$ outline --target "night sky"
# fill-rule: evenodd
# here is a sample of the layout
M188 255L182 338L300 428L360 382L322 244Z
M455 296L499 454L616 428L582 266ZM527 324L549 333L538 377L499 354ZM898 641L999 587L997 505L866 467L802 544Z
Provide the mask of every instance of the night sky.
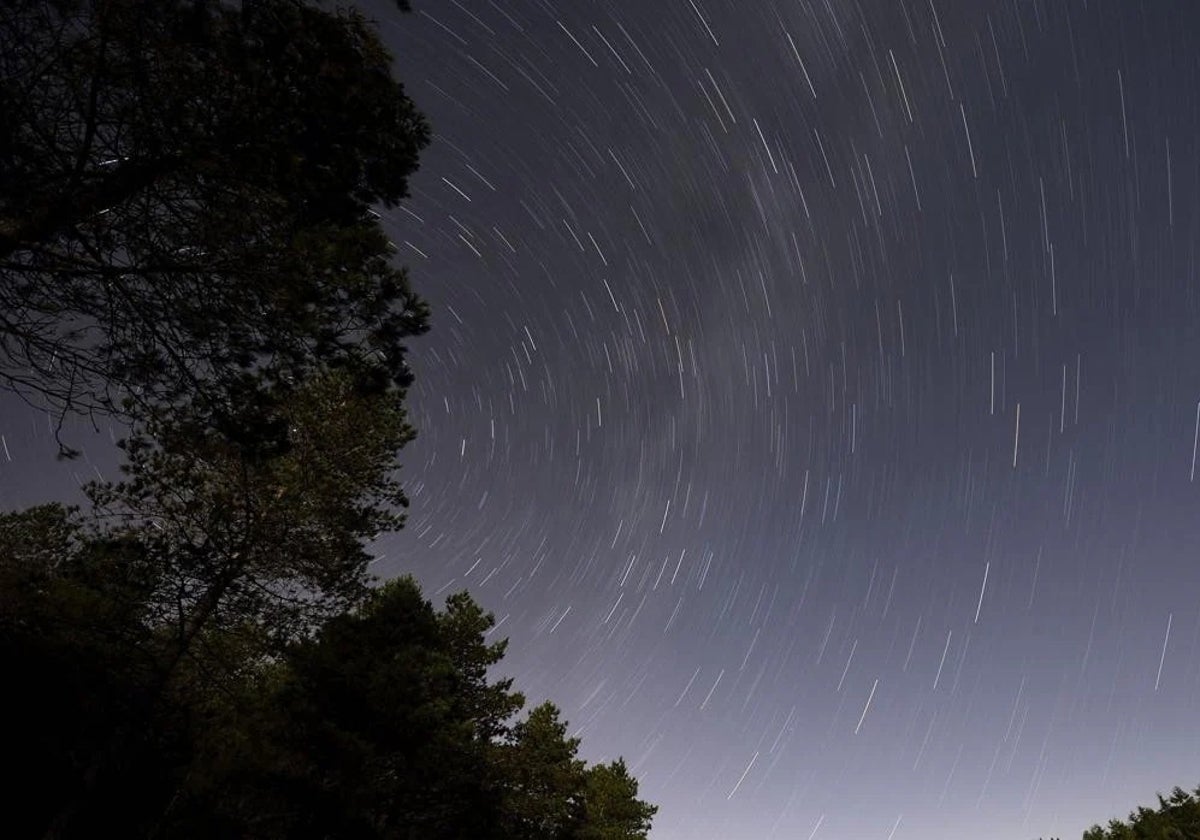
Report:
M415 0L412 15L377 0L365 3L397 57L397 72L436 131L408 203L383 217L417 288L434 306L433 332L412 343L412 413L421 437L402 454L412 504L407 530L380 541L377 574L414 573L435 601L466 587L494 614L511 647L501 667L531 699L558 702L589 761L626 756L645 798L660 805L653 840L1074 836L1173 787L1200 783L1200 481L1196 481L1200 399L1200 7L1184 0L761 0ZM37 501L88 464L46 469L47 422L6 409L7 477L27 473L9 506Z

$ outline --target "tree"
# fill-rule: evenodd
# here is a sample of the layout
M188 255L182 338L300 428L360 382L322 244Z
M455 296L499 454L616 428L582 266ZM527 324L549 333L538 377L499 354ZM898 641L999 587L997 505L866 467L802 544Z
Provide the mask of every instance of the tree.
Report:
M637 799L637 784L621 760L587 768L555 707L546 702L514 722L524 702L510 679L490 680L487 673L503 657L506 641L486 641L495 621L464 593L452 596L438 613L408 577L371 590L356 608L327 619L317 632L292 638L283 648L264 644L262 629L250 620L220 622L196 637L198 649L179 661L171 658L176 632L157 618L158 568L136 533L105 534L67 509L51 505L0 518L0 652L21 726L6 741L6 760L22 770L13 786L8 824L17 836L239 837L252 838L385 838L399 840L645 840L656 808Z
M394 452L411 434L397 393L357 394L346 372L311 378L278 413L292 439L288 450L258 460L188 415L151 422L123 444L128 457L126 481L88 485L93 507L87 514L51 505L0 518L0 599L9 603L0 638L6 670L32 710L56 708L69 723L28 755L46 754L46 776L61 782L39 786L41 800L58 803L50 834L65 837L81 822L97 825L139 785L162 786L170 775L145 768L189 766L174 754L190 749L187 732L218 697L243 691L249 674L368 596L366 539L400 524L404 497L394 474Z
M355 603L365 591L366 539L401 525L405 498L392 473L396 455L414 434L402 412L408 373L402 340L426 329L426 306L411 291L369 206L400 201L428 136L427 126L390 71L390 57L363 16L298 0L9 0L0 14L0 379L23 395L40 394L61 410L119 411L129 423L127 482L90 485L95 533L134 541L156 571L155 590L146 600L162 645L168 674L212 627L254 624L285 640Z
M404 339L426 330L427 307L411 290L371 205L392 206L407 194L407 181L429 136L427 125L390 71L390 57L363 16L347 9L329 12L303 0L7 0L0 14L0 381L27 399L45 401L63 419L69 412L106 412L134 418L151 409L184 405L215 428L241 428L236 409L244 402L268 407L288 398L288 386L323 368L347 368L363 390L407 387Z
M121 443L127 457L122 482L94 482L85 488L94 506L95 527L136 541L151 559L159 578L150 599L158 623L170 629L171 661L184 657L208 627L257 623L282 642L301 635L359 602L367 590L368 539L401 526L407 500L395 474L395 454L413 435L398 392L360 394L346 372L313 376L268 414L265 421L287 430L288 446L260 455L205 425L205 418L179 412L170 418L154 417Z
M204 763L216 772L205 773L180 814L183 824L205 824L196 815L215 815L247 837L295 837L490 838L499 819L498 779L490 763L491 738L524 701L507 680L489 686L475 665L497 663L505 644L484 645L479 629L481 612L461 599L452 600L444 613L436 614L411 580L404 579L383 585L359 611L332 619L316 638L296 644L274 671L273 689L258 721L231 707L227 724L212 729L217 735L205 745ZM227 726L247 732L247 738L227 738Z
M505 749L499 754L510 782L505 789L505 814L508 837L568 838L580 819L581 797L584 780L584 763L575 758L580 740L566 737L566 723L560 721L558 709L552 703L543 703L532 710L526 719L513 726Z
M636 840L647 837L657 808L638 799L638 781L630 775L623 759L618 759L612 763L596 765L587 770L583 801L582 823L574 840Z
M511 720L525 703L508 678L489 683L486 671L501 660L507 642L486 643L485 636L495 623L465 592L449 597L445 611L436 613L411 578L401 578L376 589L362 609L333 619L316 637L293 646L277 674L273 725L265 727L239 715L237 725L272 733L267 744L240 739L257 756L275 756L248 778L244 772L212 777L196 801L201 812L222 811L239 826L258 819L262 834L242 830L244 836L279 837L285 836L516 840L634 840L646 837L655 808L636 799L637 785L621 762L589 768L575 756L580 741L566 736L566 727L552 703L541 704L516 723ZM292 816L305 826L301 836L281 828L277 815L268 829L256 815L286 813L289 798L311 804ZM223 767L246 768L249 756L226 757ZM230 803L237 803L238 814L229 814Z
M652 814L621 762L589 770L550 703L513 722L525 701L508 680L488 681L506 646L485 641L495 623L464 592L438 613L410 580L372 589L366 571L370 538L401 525L406 500L394 473L396 454L413 436L402 405L410 380L403 341L426 329L427 310L397 267L372 205L390 206L403 197L428 129L390 72L390 58L362 16L293 0L10 0L0 10L0 385L66 414L107 411L128 423L123 480L89 484L87 511L52 505L0 516L0 658L22 728L6 740L6 758L20 773L7 826L43 837L470 838L505 840L644 837Z
M645 840L655 808L636 799L637 785L621 761L589 768L575 757L579 740L567 737L557 709L547 702L516 723L511 721L525 701L508 679L489 682L485 670L500 661L507 643L484 640L494 621L463 593L450 597L443 612L436 612L411 579L403 578L376 589L361 608L330 620L318 635L295 643L281 660L263 663L239 690L220 696L199 728L192 762L159 831L170 837L238 836L251 838L348 837L449 840Z
M151 756L170 752L146 725L154 704L149 702L156 680L155 644L147 622L147 593L154 588L154 571L135 542L118 539L90 539L72 511L59 505L45 505L22 512L0 515L0 658L6 678L6 704L11 715L4 739L10 801L18 805L6 813L6 830L16 837L38 836L86 786L95 789L95 800L119 809L131 794L113 781L127 774L112 772L100 776L94 757L106 753L116 733L121 733L123 763L147 764ZM152 796L156 773L146 773L138 795Z
M1176 786L1168 797L1158 796L1158 810L1142 807L1130 813L1127 821L1112 819L1106 827L1094 826L1084 833L1083 840L1200 840L1200 787L1191 793Z

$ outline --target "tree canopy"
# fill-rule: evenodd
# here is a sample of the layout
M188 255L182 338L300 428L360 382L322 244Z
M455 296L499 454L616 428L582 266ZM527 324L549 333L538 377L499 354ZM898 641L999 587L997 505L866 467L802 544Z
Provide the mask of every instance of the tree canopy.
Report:
M1126 821L1113 819L1104 827L1096 825L1084 833L1083 840L1200 840L1200 786L1190 792L1176 786L1167 798L1158 794L1158 809L1153 809L1142 806L1130 813Z
M507 679L491 680L506 643L485 641L495 622L464 592L437 612L408 578L377 587L368 572L370 540L402 525L406 499L396 474L397 453L414 435L404 410L409 375L404 340L427 329L427 307L411 289L373 209L402 200L429 130L391 71L391 58L360 13L298 0L10 0L0 10L0 387L57 412L104 412L125 421L123 477L85 485L86 509L51 503L0 515L0 657L12 706L5 758L12 780L7 828L16 836L606 840L644 839L656 809L637 798L638 784L622 760L588 767L552 703L519 715L526 702Z
M1106 826L1094 825L1083 833L1083 840L1200 840L1200 786L1190 792L1176 786L1168 797L1158 795L1158 809L1139 807L1130 813L1127 820L1111 819Z
M656 808L638 799L638 784L622 760L587 767L553 704L544 703L518 719L524 700L508 679L490 680L487 672L502 659L506 643L485 640L495 621L464 592L450 597L438 613L409 577L372 589L358 608L330 618L317 633L291 641L276 656L262 657L253 623L208 628L203 653L176 666L172 683L164 688L161 653L173 631L152 621L136 541L82 536L61 507L48 506L0 518L0 598L6 607L0 625L0 642L23 725L6 752L8 761L22 769L9 817L20 836L113 833L122 836L289 838L337 837L508 840L632 840L646 837ZM103 767L103 778L84 801L61 816L114 732L122 732L121 752Z
M206 783L199 807L240 825L285 811L298 792L309 808L297 816L311 836L350 836L436 838L558 838L562 840L645 838L655 808L637 800L637 784L620 762L589 767L575 757L579 741L568 737L555 707L547 702L513 723L525 700L507 679L489 683L485 671L502 659L505 642L486 644L485 635L495 622L463 592L448 599L445 611L435 612L411 579L403 578L376 589L362 610L333 619L317 637L293 647L282 664L272 669L271 711L264 726L241 714L229 724L245 728L248 737L221 741L245 746L245 755L225 756L224 766L243 769L233 775L214 774ZM265 836L284 836L276 823ZM257 767L249 779L245 767ZM268 745L260 735L272 733Z
M240 402L278 405L310 371L329 367L350 369L359 387L376 390L409 385L404 340L426 330L427 307L412 291L371 206L391 206L402 199L430 133L424 119L391 73L390 56L360 13L294 0L10 0L0 14L0 380L12 390L57 412L106 412L126 416L159 407L186 404L217 427L236 427Z

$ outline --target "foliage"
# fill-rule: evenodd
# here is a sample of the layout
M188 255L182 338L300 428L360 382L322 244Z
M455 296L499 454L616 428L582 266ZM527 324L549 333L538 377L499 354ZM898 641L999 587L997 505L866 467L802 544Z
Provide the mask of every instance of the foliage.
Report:
M273 715L283 726L275 743L287 745L273 772L303 789L305 801L320 802L320 829L311 814L305 814L306 829L320 836L574 840L646 838L655 808L637 800L637 784L621 762L589 768L576 757L579 739L569 738L556 706L544 702L513 723L525 700L506 678L490 683L486 672L501 661L507 642L485 642L495 620L463 592L450 597L443 612L436 612L410 577L380 586L360 611L333 619L316 638L295 645L279 672L277 698L284 711ZM227 802L229 786L217 785L208 802ZM259 814L264 809L256 802L249 812ZM242 777L235 789L248 789Z
M575 757L579 741L569 737L554 705L544 703L514 722L524 700L507 679L489 682L486 672L501 660L506 643L485 640L494 623L466 594L454 595L438 613L408 578L373 589L360 608L332 618L313 636L293 641L279 656L263 657L246 628L229 627L208 635L210 643L241 664L218 681L205 679L201 667L183 667L169 691L158 693L154 632L136 606L151 589L116 573L104 546L94 546L72 528L64 510L50 507L2 518L0 535L25 534L1 557L0 594L7 609L0 636L23 721L23 733L8 755L24 769L11 817L22 835L40 831L88 770L88 758L114 730L124 732L124 749L87 807L53 837L113 833L122 836L289 838L404 838L505 840L635 840L646 837L655 808L637 799L637 783L621 761L589 767ZM69 562L45 563L49 549L66 534L74 540Z
M1200 787L1190 793L1176 786L1168 797L1158 796L1158 809L1151 809L1143 806L1130 813L1126 821L1113 819L1104 827L1096 825L1084 833L1083 840L1200 840Z
M484 641L494 622L464 592L449 598L445 611L437 613L408 577L379 587L360 611L335 618L314 638L294 645L283 662L269 670L270 700L256 718L235 707L206 746L202 763L208 770L192 790L172 836L182 836L185 826L236 826L240 835L266 838L308 836L504 840L635 840L646 837L655 808L637 800L637 784L621 762L589 768L575 757L579 741L568 737L556 707L546 702L515 723L511 721L525 702L508 678L489 684L486 671L501 660L506 643Z
M154 588L154 574L135 542L88 538L70 509L48 504L24 512L0 515L0 657L6 677L6 701L11 724L6 730L5 755L10 768L8 795L20 807L9 809L6 828L16 837L40 835L53 815L91 783L98 800L119 806L122 800L115 772L99 779L97 757L106 754L112 741L121 739L125 761L144 760L161 748L143 725L157 678L152 635L146 623L146 593Z
M647 836L657 808L637 799L638 781L630 775L623 759L619 759L611 763L598 765L588 769L583 801L583 814L582 823L577 833L577 840L636 840Z
M104 814L140 813L127 803L131 791L152 802L154 789L170 790L172 774L190 766L191 734L222 696L247 692L246 679L331 618L362 602L369 594L365 540L400 523L404 496L393 475L395 451L411 436L397 392L358 394L344 373L329 373L295 388L276 418L291 432L288 448L257 459L186 414L149 422L124 443L126 481L87 485L93 508L86 514L54 504L0 517L0 602L5 608L0 644L9 675L24 688L30 717L52 709L66 721L57 735L29 745L27 763L50 762L30 802L49 808L53 789L63 793L54 822L61 837L81 819L102 823Z
M376 390L409 385L403 339L426 330L427 307L411 290L371 205L392 206L404 196L429 128L390 71L390 57L363 16L350 10L327 11L302 0L259 0L237 3L178 0L5 0L0 15L0 382L28 399L46 403L59 414L100 411L138 418L152 409L182 405L214 426L239 427L227 413L244 403L267 404L286 397L286 386L324 368L348 368L359 388Z
M485 641L495 621L463 592L437 612L410 579L370 588L367 541L402 524L406 499L395 476L396 453L413 437L403 407L409 377L404 340L426 330L427 307L412 291L372 208L401 200L429 130L390 70L390 57L360 13L291 0L0 0L0 385L58 412L108 412L128 424L122 480L87 484L88 510L49 505L0 516L0 650L14 725L4 747L12 781L7 828L17 836L620 840L645 838L653 814L622 762L588 768L551 703L515 721L525 701L508 680L488 681L506 646Z
M194 637L206 629L255 622L283 640L304 633L322 620L357 603L366 592L367 540L403 524L400 510L407 502L395 475L395 454L412 436L398 393L358 394L346 373L318 375L294 389L266 418L289 433L287 444L260 458L185 412L168 418L154 417L121 444L127 457L125 481L89 484L86 489L94 505L95 526L136 541L151 558L159 578L149 601L159 622L171 627L178 657L186 654Z
M410 289L371 205L392 206L403 197L429 129L390 71L391 58L361 14L296 0L6 0L0 8L0 385L58 411L110 412L126 421L124 480L87 485L90 511L44 506L0 520L0 651L32 727L11 740L14 765L24 768L22 825L44 825L48 836L68 836L85 824L136 835L155 832L153 804L174 798L194 769L200 734L231 696L260 702L248 685L291 644L367 596L367 540L401 525L406 499L394 475L396 454L413 436L402 408L409 377L403 341L426 330L427 307Z

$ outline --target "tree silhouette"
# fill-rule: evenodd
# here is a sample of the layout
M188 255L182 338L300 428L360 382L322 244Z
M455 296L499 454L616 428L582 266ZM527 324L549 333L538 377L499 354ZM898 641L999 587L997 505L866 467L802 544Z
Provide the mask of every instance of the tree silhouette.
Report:
M222 759L203 758L208 767L238 768L231 775L211 774L194 802L202 814L218 814L246 836L333 836L577 840L635 840L646 837L655 808L637 799L638 784L621 761L589 768L576 757L579 739L569 738L556 706L546 702L513 723L525 701L508 678L489 683L486 671L501 661L507 643L484 640L495 620L463 592L448 598L445 611L436 612L411 578L401 578L377 588L362 608L331 620L315 638L297 643L271 672L271 699L260 722L231 705L226 726L241 730L246 737L218 737L210 745ZM287 830L280 824L290 802L296 825ZM240 745L247 754L229 756L228 745ZM274 815L265 827L262 814Z
M1157 795L1159 807L1155 809L1140 807L1131 813L1125 822L1114 818L1104 827L1096 825L1084 833L1083 840L1197 840L1200 836L1200 787L1191 793L1176 786L1168 797Z
M588 768L551 703L516 719L525 702L508 681L488 678L506 646L484 640L495 622L464 592L436 612L411 579L371 588L368 540L402 525L405 497L395 475L396 454L414 436L403 407L410 376L403 341L427 329L427 307L411 290L373 209L402 200L429 129L390 71L391 58L361 14L296 0L9 0L0 16L0 385L58 414L105 412L127 423L122 480L87 484L87 510L51 504L0 516L0 657L15 710L4 750L13 781L7 827L18 836L623 840L645 838L656 809L637 799L637 783L622 761Z
M390 72L390 56L365 18L349 10L327 11L303 0L256 0L237 4L184 0L10 0L0 16L0 382L30 401L48 405L62 420L69 412L105 412L134 417L155 407L185 405L216 428L254 430L238 419L242 404L267 409L287 398L287 386L322 368L349 368L357 384L367 390L409 385L404 339L426 330L427 307L411 290L371 205L392 206L407 194L407 181L429 136L424 120Z
M463 593L437 613L411 579L399 579L372 591L359 608L329 619L315 636L294 640L276 656L263 656L252 626L224 626L205 635L206 655L187 659L165 692L158 680L155 633L140 605L153 587L143 585L114 542L78 540L61 508L47 507L0 518L0 536L18 537L0 565L0 594L7 609L0 636L23 720L22 736L10 745L9 760L23 769L9 817L20 835L43 833L66 837L112 833L122 836L288 838L477 838L485 840L635 840L646 837L656 808L637 799L638 785L622 761L586 767L555 706L545 703L513 722L525 700L507 679L489 681L486 672L502 658L506 643L485 641L495 621ZM120 730L123 750L105 765L90 794L62 820L62 804L87 786L88 754L104 749L112 732ZM77 547L62 560L62 546L73 538Z
M139 429L124 445L126 480L86 486L93 505L87 513L50 505L0 518L0 589L9 606L2 631L10 671L33 709L62 703L65 739L57 772L75 776L57 787L63 796L52 829L58 834L123 800L119 788L137 788L123 768L147 766L140 753L157 750L169 762L176 733L184 733L190 724L176 720L240 684L246 673L368 596L366 541L380 531L399 527L404 497L393 474L395 450L411 435L396 393L358 395L345 374L327 374L298 387L282 415L294 441L288 451L266 460L248 459L242 449L184 415ZM161 784L160 775L148 774L146 785Z

